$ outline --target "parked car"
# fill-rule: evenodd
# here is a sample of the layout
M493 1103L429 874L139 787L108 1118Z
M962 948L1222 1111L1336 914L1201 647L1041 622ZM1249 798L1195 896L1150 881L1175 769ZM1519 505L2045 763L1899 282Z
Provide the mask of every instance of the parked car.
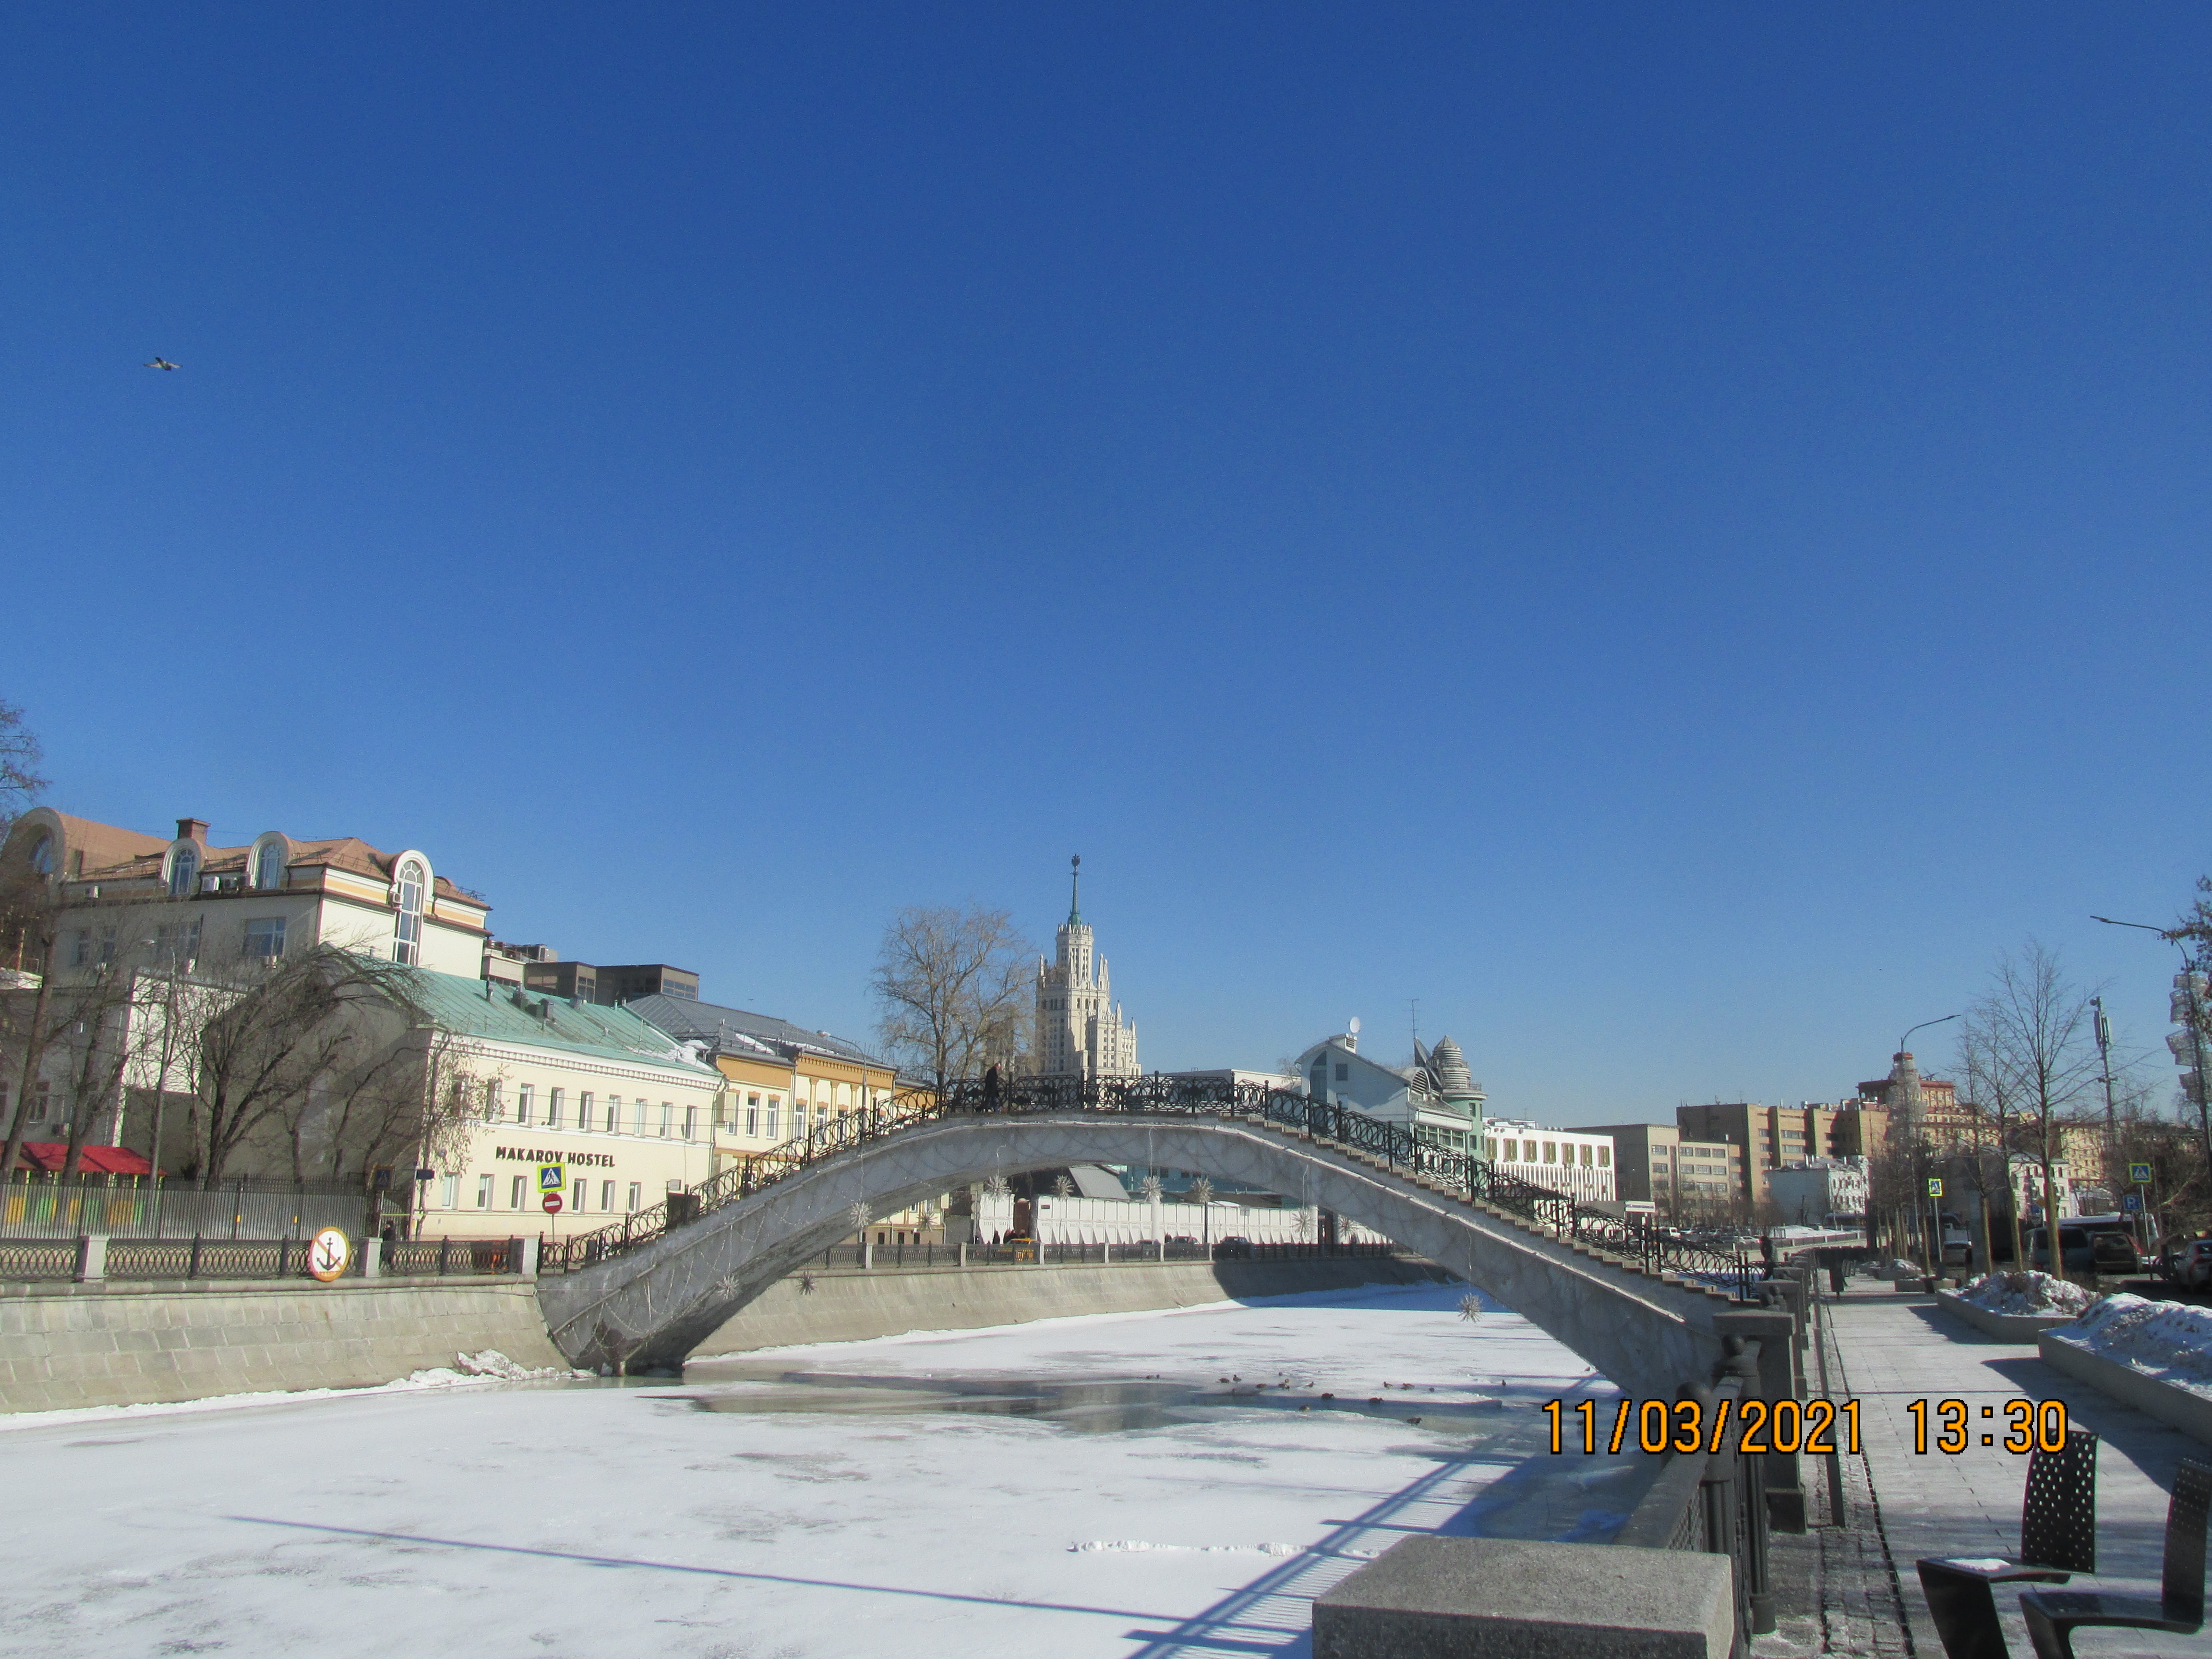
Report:
M2058 1231L2064 1267L2069 1273L2133 1273L2142 1271L2141 1258L2123 1222L2062 1223ZM2030 1264L2038 1270L2049 1271L2051 1262L2047 1229L2037 1226L2030 1235Z
M2168 1249L2166 1275L2184 1289L2198 1290L2212 1286L2212 1239L2185 1239L2175 1241Z
M1230 1236L1221 1239L1215 1247L1215 1256L1224 1259L1251 1257L1254 1253L1252 1243L1247 1237Z

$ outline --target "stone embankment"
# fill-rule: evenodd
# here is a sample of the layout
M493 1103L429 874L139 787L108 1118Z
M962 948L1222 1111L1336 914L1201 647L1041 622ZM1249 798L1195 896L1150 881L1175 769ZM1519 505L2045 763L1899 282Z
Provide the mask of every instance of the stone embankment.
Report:
M532 1279L487 1277L460 1279L221 1281L9 1285L0 1290L0 1413L161 1402L259 1391L372 1386L455 1363L457 1354L495 1348L529 1369L567 1364L548 1338ZM1291 1262L1231 1261L815 1272L794 1275L730 1319L701 1352L732 1352L798 1342L859 1340L916 1330L968 1328L1073 1314L1145 1311L1233 1299L1443 1279L1443 1271L1424 1262L1370 1258Z

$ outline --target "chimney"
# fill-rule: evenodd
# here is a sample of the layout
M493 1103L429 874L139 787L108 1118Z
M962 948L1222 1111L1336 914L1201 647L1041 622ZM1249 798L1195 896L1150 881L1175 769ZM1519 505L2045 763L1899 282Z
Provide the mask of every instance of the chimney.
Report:
M206 822L194 818L179 818L176 823L176 839L191 841L205 848L209 826Z

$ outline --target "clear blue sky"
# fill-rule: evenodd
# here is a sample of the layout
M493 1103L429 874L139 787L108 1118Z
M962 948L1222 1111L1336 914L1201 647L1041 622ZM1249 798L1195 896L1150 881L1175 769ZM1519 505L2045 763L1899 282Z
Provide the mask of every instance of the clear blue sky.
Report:
M2188 6L1182 5L16 7L0 56L0 532L11 619L0 684L46 738L56 806L149 830L192 813L234 842L268 828L417 846L495 902L497 932L596 961L667 960L701 970L708 996L857 1034L879 930L900 904L987 900L1049 942L1072 852L1148 1066L1271 1063L1358 1016L1395 1060L1416 996L1425 1036L1456 1036L1500 1109L1580 1122L1668 1114L1682 1099L1832 1097L1881 1070L1901 1029L1962 1004L1996 951L2036 934L2110 988L2124 1039L2156 1047L2169 954L2087 914L2167 921L2211 861L2204 720L2212 12Z

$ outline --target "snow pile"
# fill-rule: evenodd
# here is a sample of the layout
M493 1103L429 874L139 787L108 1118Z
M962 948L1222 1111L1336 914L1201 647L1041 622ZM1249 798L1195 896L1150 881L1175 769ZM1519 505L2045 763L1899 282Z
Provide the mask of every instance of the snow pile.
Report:
M412 1372L405 1381L415 1387L433 1388L498 1381L586 1378L592 1373L561 1367L526 1368L499 1351L488 1349L477 1353L457 1353L455 1368L434 1367Z
M2148 1299L2130 1294L2115 1292L2093 1305L2066 1335L2104 1357L2125 1362L2197 1393L2212 1397L2212 1309Z
M2026 1271L1983 1275L1968 1285L1961 1293L1965 1300L1986 1311L2001 1315L2048 1314L2081 1315L2097 1298L2092 1292L2041 1272Z
M1924 1277L1927 1270L1913 1263L1900 1260L1893 1260L1888 1262L1878 1265L1868 1270L1873 1278L1887 1280Z

